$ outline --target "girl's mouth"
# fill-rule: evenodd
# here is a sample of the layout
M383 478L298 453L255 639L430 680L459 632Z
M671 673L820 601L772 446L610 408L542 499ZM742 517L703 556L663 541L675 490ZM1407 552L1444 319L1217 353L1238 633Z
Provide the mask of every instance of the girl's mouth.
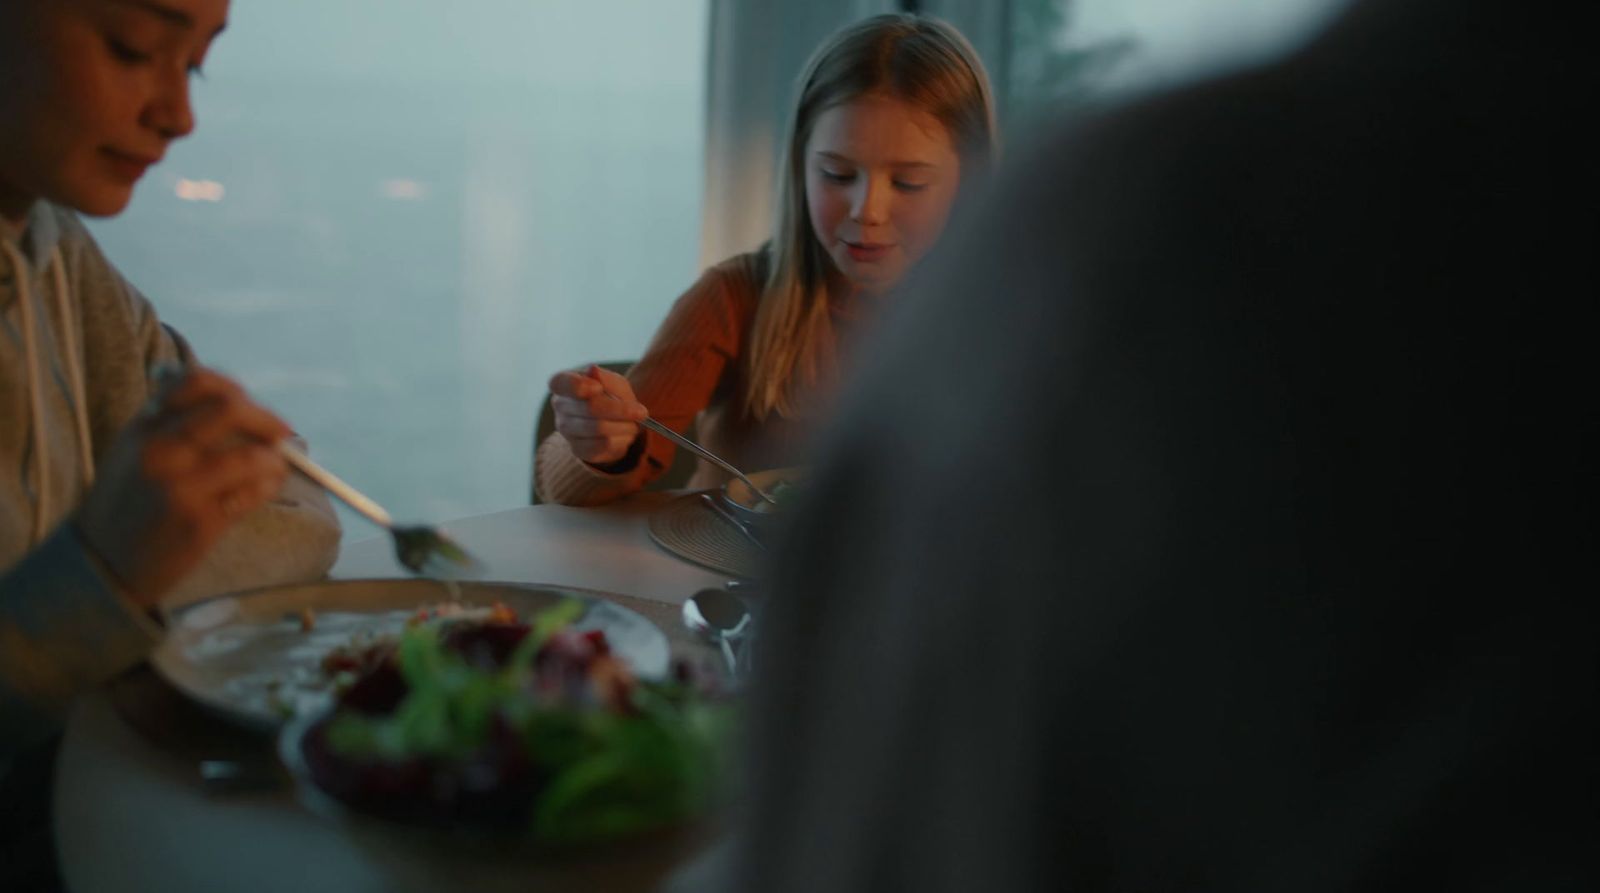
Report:
M850 257L857 262L874 262L883 259L894 246L889 244L879 243L859 243L843 240L844 244Z

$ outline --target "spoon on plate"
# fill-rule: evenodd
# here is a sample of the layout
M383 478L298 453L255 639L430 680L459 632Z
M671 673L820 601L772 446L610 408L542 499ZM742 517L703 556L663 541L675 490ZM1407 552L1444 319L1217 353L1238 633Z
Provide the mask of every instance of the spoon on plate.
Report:
M732 643L746 637L752 617L743 599L725 589L707 588L696 593L683 603L682 610L684 622L687 628L718 645L728 666L730 676L737 678L739 669Z

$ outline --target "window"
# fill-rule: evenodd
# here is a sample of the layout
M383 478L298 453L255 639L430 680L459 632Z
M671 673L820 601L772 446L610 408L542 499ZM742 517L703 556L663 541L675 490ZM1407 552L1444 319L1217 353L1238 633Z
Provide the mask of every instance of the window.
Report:
M1001 92L1011 136L1028 131L1040 118L1057 115L1073 104L1162 86L1283 53L1308 38L1346 5L1348 0L1012 0L1004 6L1006 40L983 47ZM983 0L932 0L924 5L936 11L945 6L953 16L973 18L968 6Z
M551 372L583 361L636 358L675 296L697 275L707 0L276 0L237 4L194 92L200 128L151 173L123 216L90 224L110 257L210 364L229 372L306 436L317 459L406 519L443 520L527 503L534 416ZM346 515L352 537L367 533Z

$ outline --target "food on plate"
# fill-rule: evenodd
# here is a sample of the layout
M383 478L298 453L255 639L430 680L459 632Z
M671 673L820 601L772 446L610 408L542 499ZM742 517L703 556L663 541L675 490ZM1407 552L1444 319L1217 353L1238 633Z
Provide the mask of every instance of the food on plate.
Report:
M419 608L392 618L388 614L378 620L379 628L372 628L370 619L316 658L274 674L262 680L260 694L266 708L278 717L289 718L314 708L331 694L335 694L352 684L360 674L378 665L397 647L402 630L422 623L461 620L493 620L509 623L517 619L516 611L497 599L490 607L474 606L452 601ZM308 606L285 615L284 619L313 641L325 639L361 619L348 613L329 613L331 628L319 629L317 613Z
M734 707L727 698L684 670L665 681L638 680L599 631L579 632L568 627L584 610L580 602L565 602L525 622L513 613L432 618L407 628L395 641L342 656L337 671L356 674L329 712L315 720L295 746L315 787L358 811L406 823L524 833L551 844L600 840L675 824L707 811L719 797Z
M749 517L756 516L781 515L792 508L806 488L807 468L797 466L756 472L750 476L751 482L772 498L774 502L768 502L756 494L744 481L733 479L726 484L722 495L726 504L746 516L745 521L763 525L766 519Z
M763 490L776 502L773 504L755 497L750 507L757 512L770 513L781 511L792 506L800 491L800 486L793 481L786 479L780 479Z

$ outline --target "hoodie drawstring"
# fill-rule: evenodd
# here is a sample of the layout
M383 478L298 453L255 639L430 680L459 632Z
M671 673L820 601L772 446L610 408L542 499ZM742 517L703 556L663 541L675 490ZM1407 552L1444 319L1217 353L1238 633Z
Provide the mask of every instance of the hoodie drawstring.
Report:
M35 510L31 540L33 546L43 541L51 521L49 475L50 457L45 440L43 396L44 372L38 345L37 327L30 284L31 274L24 257L9 241L0 241L14 269L26 357L32 433L33 437ZM63 356L71 394L67 397L74 412L75 430L85 489L92 484L94 472L83 367L69 325L62 339ZM59 248L54 248L47 263L51 270L56 302L64 327L71 318L64 264Z
M87 409L88 403L83 360L79 355L77 342L69 325L63 335L64 354L74 411L84 490L93 486L95 475L91 435ZM64 263L59 247L52 249L50 264L53 273L52 282L59 315L64 322L72 318Z

